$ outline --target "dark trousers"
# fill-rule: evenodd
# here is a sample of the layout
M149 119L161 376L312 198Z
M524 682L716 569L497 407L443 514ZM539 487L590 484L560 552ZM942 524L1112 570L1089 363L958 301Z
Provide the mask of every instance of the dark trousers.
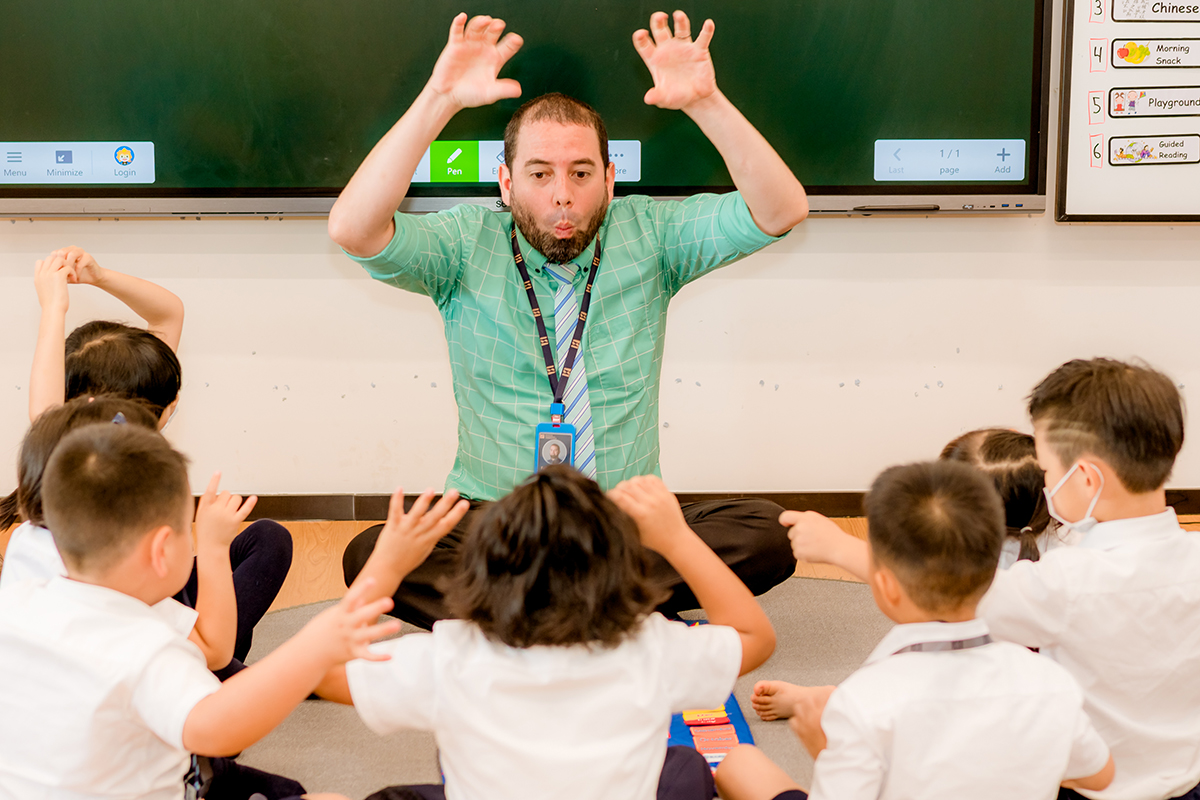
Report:
M290 533L280 524L271 520L259 520L251 524L234 539L230 548L230 554L238 618L233 661L226 667L215 672L223 681L241 669L252 644L253 629L266 613L278 594L289 571L293 552L293 543ZM190 607L195 607L197 592L197 571L194 565L188 584L174 599Z
M204 800L247 800L257 793L269 800L282 800L286 798L300 798L305 792L303 785L293 780L239 764L231 758L214 758L208 760L208 768L213 773L203 795Z
M260 520L251 524L231 542L230 555L238 617L233 660L225 668L214 671L218 678L225 680L244 668L243 662L252 645L253 630L275 600L289 571L293 553L292 537L285 527L271 520ZM296 781L239 764L232 758L202 759L202 771L207 781L204 800L245 800L256 792L272 800L302 795L305 788ZM198 577L195 564L188 583L174 599L194 609L197 596Z
M1060 788L1058 796L1059 800L1090 800L1083 795L1071 789L1064 788ZM1198 785L1186 793L1169 799L1172 800L1200 800L1200 785Z
M716 794L712 772L703 756L692 748L684 746L674 746L668 748L657 791L657 800L711 800ZM366 800L445 800L445 788L440 784L388 787L369 796Z
M769 501L751 498L741 498L685 504L682 509L687 523L756 595L764 593L795 573L795 563L786 529L777 522L783 508ZM484 503L472 503L472 507L452 532L440 540L427 560L408 575L394 596L394 607L390 614L419 627L429 629L435 621L449 617L441 589L442 582L456 570L458 547ZM651 575L671 591L671 597L658 609L668 616L700 606L694 594L674 569L659 554L651 553ZM350 585L365 565L383 526L379 525L367 529L352 540L343 555L345 584Z

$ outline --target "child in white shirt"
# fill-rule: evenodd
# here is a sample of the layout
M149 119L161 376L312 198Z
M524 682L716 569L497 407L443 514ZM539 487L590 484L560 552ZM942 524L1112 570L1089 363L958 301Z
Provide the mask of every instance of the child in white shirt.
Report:
M809 795L755 748L743 746L732 751L717 769L717 785L727 800L896 800L919 797L923 800L998 799L1051 800L1062 785L1101 790L1112 780L1114 766L1107 747L1085 714L1082 690L1063 667L1018 645L992 641L987 623L975 616L976 605L994 577L1003 536L1004 511L990 479L965 464L941 461L890 468L876 479L866 499L870 544L842 532L833 522L812 512L786 512L781 522L793 526L790 535L799 560L833 562L835 551L851 542L859 575L869 584L880 610L899 624L881 642L862 667L839 686L800 689L791 724L816 761Z
M366 648L370 640L396 630L398 623L373 624L391 601L363 602L368 585L352 591L341 604L322 613L280 649L223 684L206 668L202 654L186 637L197 614L170 598L186 581L192 565L191 498L184 459L156 433L136 426L101 423L75 430L58 445L46 469L42 494L45 514L69 575L44 581L24 581L0 595L0 796L73 800L114 797L148 800L180 800L192 754L231 756L265 735L311 692L330 668L351 658L376 658ZM229 528L238 506L227 498L214 503L214 514Z
M1046 551L1079 541L1079 535L1061 526L1049 516L1044 495L1044 472L1038 464L1032 436L1007 429L981 429L961 435L946 445L938 458L966 463L979 469L992 478L1004 506L1006 534L1000 555L999 568L1006 569L1019 560L1038 560ZM762 720L787 719L806 690L788 682L775 680L763 680L755 684L751 700L753 708Z
M1078 792L1102 800L1200 799L1200 560L1200 535L1181 529L1173 509L1167 506L1164 486L1184 439L1184 412L1179 390L1169 377L1146 366L1105 359L1075 360L1059 367L1033 390L1028 403L1039 460L1045 472L1050 513L1083 536L1078 546L1052 551L1036 563L1020 562L999 575L978 609L997 637L1035 648L1064 666L1084 687L1087 711L1112 750L1119 769L1107 790Z
M144 402L100 395L96 398L78 398L44 412L33 424L23 441L18 461L18 489L0 506L0 528L8 527L16 517L21 523L10 539L0 577L0 591L6 591L27 580L45 580L69 574L46 521L42 493L46 468L58 443L74 430L99 423L128 425L155 431L157 418ZM237 528L254 506L255 497L245 501L225 493L219 505L214 485L197 506L196 525L197 572L202 576L202 592L196 605L196 617L188 636L204 655L209 668L217 671L229 664L234 652L238 616L229 546L238 533ZM227 505L226 500L233 505L233 513L227 521L218 512Z
M386 666L354 661L321 687L327 697L353 703L368 726L380 734L406 727L435 732L446 786L392 787L377 797L445 797L454 800L501 800L531 797L593 799L712 798L712 775L703 758L691 748L667 748L670 715L683 709L718 705L727 698L737 677L762 663L773 650L775 634L751 593L685 523L677 501L657 477L625 481L606 496L595 483L569 467L552 466L532 477L507 497L487 507L462 544L460 571L446 594L457 619L436 622L431 633L410 634L375 649L392 657ZM669 621L654 611L664 592L648 579L645 545L661 554L683 576L708 614L710 625L695 627ZM388 593L417 562L395 542L405 523L400 497L395 497L384 532L361 575L377 578L376 592Z
M184 322L184 307L181 299L160 285L100 266L93 255L74 246L57 250L35 264L34 284L42 311L30 380L29 410L31 422L74 399L116 395L142 400L155 416L158 429L165 429L178 405L182 382L181 367L177 354ZM248 524L228 549L233 566L237 621L232 658L213 668L223 680L241 669L251 646L254 627L269 609L287 577L292 558L293 541L286 528L273 520L261 519ZM72 285L94 286L119 300L146 322L146 329L104 319L90 321L65 334ZM196 569L177 598L189 606L203 601L201 585L209 580ZM44 547L32 555L44 556L42 577L63 573ZM12 518L0 509L0 528ZM18 556L25 535L17 536ZM0 585L9 583L0 572Z

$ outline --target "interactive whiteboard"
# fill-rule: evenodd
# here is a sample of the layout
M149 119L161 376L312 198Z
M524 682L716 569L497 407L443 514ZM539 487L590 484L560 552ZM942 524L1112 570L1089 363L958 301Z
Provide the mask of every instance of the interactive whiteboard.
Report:
M1065 222L1103 222L1134 221L1163 222L1200 221L1200 0L1068 0L1066 11L1059 165L1056 218Z

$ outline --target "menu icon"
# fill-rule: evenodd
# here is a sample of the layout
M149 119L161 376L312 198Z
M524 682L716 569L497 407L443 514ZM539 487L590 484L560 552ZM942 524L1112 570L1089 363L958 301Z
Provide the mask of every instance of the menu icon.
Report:
M22 163L22 151L6 151L6 157L7 163Z

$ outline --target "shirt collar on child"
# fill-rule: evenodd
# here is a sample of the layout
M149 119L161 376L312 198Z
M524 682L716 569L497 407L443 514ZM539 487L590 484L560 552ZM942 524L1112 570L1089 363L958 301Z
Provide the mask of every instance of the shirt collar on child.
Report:
M1092 527L1080 542L1078 546L1100 550L1109 550L1124 544L1180 533L1181 529L1174 509L1169 507L1165 511L1153 515L1101 522Z
M906 647L917 643L950 641L975 639L989 634L988 624L982 619L978 618L961 622L928 622L901 624L893 628L883 639L867 659L865 664L871 664L889 657Z

